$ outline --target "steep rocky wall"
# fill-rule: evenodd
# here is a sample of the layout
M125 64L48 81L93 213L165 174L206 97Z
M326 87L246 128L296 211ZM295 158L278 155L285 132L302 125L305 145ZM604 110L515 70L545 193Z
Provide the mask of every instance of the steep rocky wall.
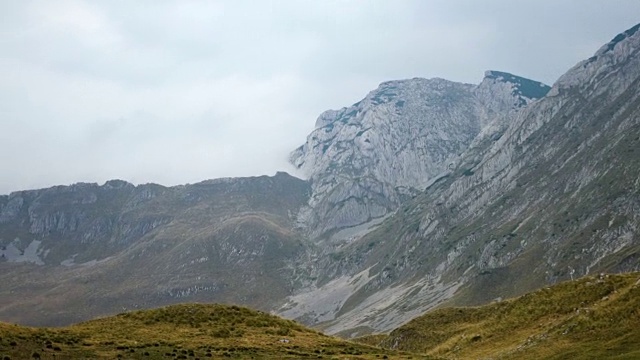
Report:
M549 88L543 84L502 72L488 71L480 85L461 84L441 79L415 79L385 82L353 106L336 111L331 110L321 114L316 123L316 129L308 137L306 143L291 154L291 162L305 173L312 183L313 193L308 209L300 216L312 237L320 237L338 229L362 224L395 210L399 204L421 191L436 177L445 172L473 142L501 134L512 117L534 99L544 95Z

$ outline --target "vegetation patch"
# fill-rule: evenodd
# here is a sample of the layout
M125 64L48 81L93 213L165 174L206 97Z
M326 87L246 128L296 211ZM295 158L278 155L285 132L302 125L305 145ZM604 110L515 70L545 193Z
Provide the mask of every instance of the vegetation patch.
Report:
M391 349L415 352L445 358L558 359L602 359L606 358L635 359L640 357L640 301L640 273L619 275L600 275L563 283L527 294L517 298L478 307L438 309L415 319L387 335L368 336L357 340L362 343Z
M330 337L292 321L262 312L238 306L191 304L182 304L151 310L136 311L94 320L64 328L36 328L0 323L0 359L167 359L208 359L212 358L259 359L377 359L386 357L392 359L411 359L411 354L378 348L367 345Z

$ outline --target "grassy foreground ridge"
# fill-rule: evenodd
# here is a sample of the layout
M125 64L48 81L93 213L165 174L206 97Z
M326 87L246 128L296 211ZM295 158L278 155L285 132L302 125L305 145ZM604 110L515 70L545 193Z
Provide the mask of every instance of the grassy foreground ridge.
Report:
M640 359L640 273L618 275L600 275L563 283L527 294L517 298L473 308L445 308L433 311L415 319L386 335L377 335L360 338L360 342L387 348L432 355L437 357L467 359Z
M270 359L297 359L304 358L343 359L406 359L410 357L399 352L381 349L328 336L302 326L294 322L261 312L237 306L190 304L182 304L158 309L137 311L94 320L63 328L36 328L0 323L0 360L9 359L118 359L209 359L213 358Z
M31 359L169 359L198 359L221 358L259 359L535 359L640 359L640 273L619 275L600 275L563 283L511 299L479 307L438 309L415 319L388 334L368 336L352 342L329 336L276 316L238 306L191 304L176 305L152 310L142 310L94 320L63 328L36 328L0 323L0 360Z

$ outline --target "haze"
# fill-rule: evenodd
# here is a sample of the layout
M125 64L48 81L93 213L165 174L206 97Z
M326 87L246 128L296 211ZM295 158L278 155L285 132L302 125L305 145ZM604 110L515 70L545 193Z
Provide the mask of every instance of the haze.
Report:
M0 193L79 182L103 182L117 177L134 183L153 182L168 185L191 183L211 178L271 174L278 170L292 171L287 162L288 153L303 142L321 111L347 106L362 98L382 81L416 77L437 77L478 84L487 69L505 71L551 84L575 63L588 57L611 38L639 22L640 4L637 0L493 1L215 1L18 1L0 0Z

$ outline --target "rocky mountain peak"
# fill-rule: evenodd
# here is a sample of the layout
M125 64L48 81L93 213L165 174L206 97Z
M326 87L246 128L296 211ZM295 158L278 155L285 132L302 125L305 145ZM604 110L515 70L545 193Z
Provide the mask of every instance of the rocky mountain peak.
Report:
M461 84L439 78L423 79L425 78L414 78L410 79L396 80L382 82L376 89L371 91L360 101L348 107L344 107L338 110L328 110L322 113L316 121L315 128L332 127L338 121L344 124L349 123L351 119L358 121L365 117L355 117L359 112L371 109L373 107L391 103L395 101L392 105L402 108L407 99L415 95L425 97L429 92L429 96L437 96L442 95L446 91L454 91L453 87L470 89L473 85Z
M113 189L117 189L132 188L136 187L134 185L126 181L118 179L114 179L106 182L103 186L104 188Z
M505 72L491 70L487 70L483 80L475 89L475 97L479 103L478 110L478 115L481 126L481 131L474 141L472 145L476 145L488 138L498 138L506 128L517 112L528 105L532 102L545 96L549 92L550 87L540 82L518 76Z
M590 58L579 63L558 79L549 94L550 96L554 96L573 87L594 85L610 74L619 66L628 61L637 61L640 48L640 23L614 37L611 41L604 45ZM620 78L621 85L618 90L624 89L634 77L632 73Z
M631 37L635 35L640 29L640 24L638 24L633 27L629 29L624 32L619 34L615 37L608 43L601 48L597 53L603 53L608 52L614 50L615 46L626 39Z
M306 143L291 154L290 161L311 180L313 189L310 207L315 210L311 219L306 215L302 216L315 236L336 229L358 225L382 216L394 209L403 199L423 189L434 178L438 176L470 145L479 134L490 135L504 128L503 124L520 108L544 94L550 88L543 84L502 72L490 71L480 85L463 84L439 78L426 79L418 78L383 82L363 99L349 107L323 112L316 121L316 128L308 137Z
M485 74L483 82L500 82L510 84L512 88L512 95L516 96L518 99L526 103L528 101L538 99L543 97L547 94L551 87L543 83L518 76L509 73L492 70L487 70Z

